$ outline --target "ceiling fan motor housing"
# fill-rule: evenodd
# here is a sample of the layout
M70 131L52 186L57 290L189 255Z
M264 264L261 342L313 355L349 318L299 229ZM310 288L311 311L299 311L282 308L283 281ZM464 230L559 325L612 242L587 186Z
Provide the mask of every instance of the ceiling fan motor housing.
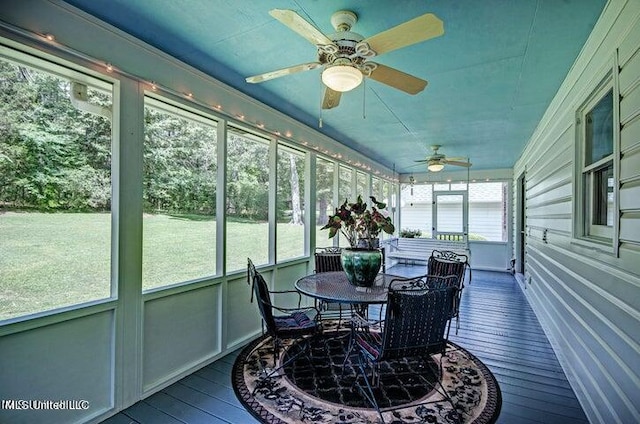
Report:
M357 21L357 16L354 12L346 10L341 10L332 14L331 19L331 23L336 31L344 31L348 32L353 26Z

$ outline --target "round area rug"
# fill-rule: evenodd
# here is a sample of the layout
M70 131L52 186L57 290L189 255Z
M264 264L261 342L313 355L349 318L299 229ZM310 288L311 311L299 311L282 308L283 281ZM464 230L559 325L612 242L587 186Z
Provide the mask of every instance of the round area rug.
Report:
M233 387L238 398L249 412L263 423L332 423L367 424L380 422L380 416L366 399L356 383L364 387L364 380L357 370L357 357L354 352L345 360L345 354L348 349L349 335L348 331L327 331L325 326L325 332L304 342L297 340L285 341L279 353L274 372L272 337L263 336L247 345L237 357L232 373ZM380 384L373 392L382 410L385 423L493 423L499 415L502 401L497 381L486 366L468 351L449 341L445 356L434 355L432 363L405 360L384 362L380 365ZM448 394L456 408L442 395L442 386ZM442 359L442 376L438 369Z

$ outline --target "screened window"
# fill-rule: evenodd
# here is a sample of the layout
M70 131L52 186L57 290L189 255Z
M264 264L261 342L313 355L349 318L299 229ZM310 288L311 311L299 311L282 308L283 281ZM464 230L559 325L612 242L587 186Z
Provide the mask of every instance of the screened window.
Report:
M392 210L391 199L391 193L390 183L387 181L383 181L382 186L382 192L378 200L383 202L386 204L385 213L392 217L392 222L398 222L394 219ZM392 236L381 231L380 238L384 239Z
M339 184L338 188L339 194L338 199L338 203L341 204L346 200L351 202L356 200L351 198L354 197L352 182L353 171L349 168L343 166L339 166Z
M339 205L343 203L346 199L349 203L357 201L356 200L357 195L353 194L353 186L352 182L354 170L340 165L339 170ZM349 244L345 237L341 237L338 235L339 246L344 247L349 247Z
M372 185L371 196L376 197L377 200L381 201L382 199L382 181L378 178L373 176L372 181ZM363 193L363 198L366 202L367 201L369 196L365 196Z
M279 144L277 158L277 256L278 260L304 256L305 227L304 222L304 203L305 153L280 145Z
M333 240L328 239L328 230L320 230L328 221L328 217L333 214L336 207L333 202L335 166L333 162L318 157L316 165L316 220L315 224L316 232L316 246L321 247L333 246Z
M507 241L507 182L485 182L481 183L469 183L469 240L496 241Z
M143 182L143 290L183 282L216 274L216 223L215 219L217 166L216 162L217 140L217 123L213 120L150 98L145 98L145 116Z
M368 187L368 176L364 173L360 172L356 172L356 193L362 195L364 200L368 197L367 193L369 192Z
M581 176L580 185L580 220L580 236L600 240L612 240L615 212L614 207L616 194L614 172L614 96L610 79L603 87L596 91L580 110L578 119L581 139L579 156Z
M265 264L269 262L269 229L268 222L269 200L269 140L235 127L229 127L227 133L227 162L226 237L226 262L227 272L246 268L247 259L249 256L256 265Z
M433 219L433 192L431 184L404 184L401 186L400 199L401 204L400 211L400 221L402 227L397 229L400 236L411 235L430 238L432 237Z
M110 116L112 104L112 85L64 68L6 49L2 52L13 57L0 56L0 321L31 314L111 297L111 173L112 127ZM70 98L72 81L82 81L87 94L84 102L97 107L105 113L92 114L75 107Z

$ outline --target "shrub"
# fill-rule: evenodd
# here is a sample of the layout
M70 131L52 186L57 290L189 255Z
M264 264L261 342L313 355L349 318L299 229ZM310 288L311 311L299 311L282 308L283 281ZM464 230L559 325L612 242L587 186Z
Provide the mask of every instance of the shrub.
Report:
M407 238L414 238L419 237L422 235L421 230L417 229L413 230L414 229L402 229L400 232L400 237Z

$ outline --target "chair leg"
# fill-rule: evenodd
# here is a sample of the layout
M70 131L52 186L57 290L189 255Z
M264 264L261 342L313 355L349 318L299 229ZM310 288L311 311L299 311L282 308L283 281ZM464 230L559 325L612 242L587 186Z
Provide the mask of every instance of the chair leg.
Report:
M456 423L461 423L462 419L460 415L457 410L456 406L451 397L445 388L442 383L442 376L444 375L444 371L442 363L443 357L445 357L447 353L443 352L440 356L438 363L438 374L440 378L437 379L437 384L441 390L441 394L445 397L445 399L451 406L456 416Z
M375 398L372 385L367 376L365 365L363 361L362 355L358 355L358 368L365 382L366 390L356 379L355 383L358 387L362 393L365 398L371 403L378 413L382 423L385 423L384 418L381 411L379 406ZM372 364L372 380L376 379L375 378L375 372L374 368L376 366Z

